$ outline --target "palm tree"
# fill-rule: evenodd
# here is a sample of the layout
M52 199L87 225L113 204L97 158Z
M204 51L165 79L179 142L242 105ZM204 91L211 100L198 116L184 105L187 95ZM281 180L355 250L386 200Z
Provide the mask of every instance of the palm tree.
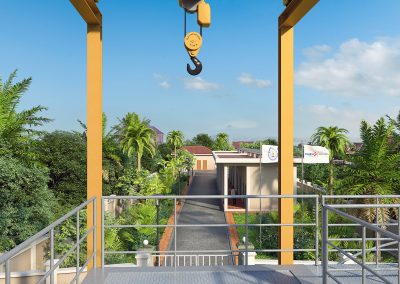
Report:
M329 173L328 186L331 196L333 193L334 169L333 159L336 156L345 154L346 146L350 145L350 142L346 134L348 131L343 128L339 128L336 126L331 126L329 127L321 127L317 128L315 133L311 136L312 143L319 145L328 149L330 154L329 161Z
M137 156L137 168L140 172L141 168L141 159L143 155L144 151L148 151L152 157L155 153L155 132L150 127L150 121L146 119L140 120L139 116L135 113L127 113L125 116L115 128L115 133L119 140L123 153L130 157L131 157L134 152Z
M177 152L177 148L181 148L183 146L184 136L182 132L178 130L173 130L169 132L167 136L167 144L168 144L174 147L174 156L176 157Z
M40 105L17 113L18 106L22 97L28 89L32 81L30 77L14 84L14 80L17 74L17 70L14 70L5 82L3 82L0 76L0 141L13 153L25 157L30 155L29 151L26 148L30 141L32 136L41 133L31 127L41 126L52 120L37 115L41 112L47 110L47 108Z
M347 174L342 181L342 187L346 189L346 194L363 195L390 195L397 194L400 190L400 173L399 169L400 161L400 151L394 151L396 146L393 142L394 130L396 122L390 119L388 123L381 117L373 126L369 125L365 120L361 122L360 132L363 144L360 150L350 157L351 165ZM392 214L397 216L397 210L391 210L387 208L374 209L370 208L361 208L354 211L358 217L370 222L378 221L384 228L389 221ZM358 203L365 204L370 204L376 201L370 198L363 199L358 199ZM385 203L398 203L399 199L381 199ZM375 257L380 258L380 252L378 251ZM381 241L379 239L376 246L380 246Z
M363 147L350 158L351 163L350 172L344 180L344 184L348 187L352 194L367 195L373 195L396 194L400 188L400 172L398 168L400 163L400 152L393 152L393 147L392 138L394 134L394 129L395 125L393 121L386 123L384 119L380 118L373 126L369 125L366 121L362 121L360 129Z

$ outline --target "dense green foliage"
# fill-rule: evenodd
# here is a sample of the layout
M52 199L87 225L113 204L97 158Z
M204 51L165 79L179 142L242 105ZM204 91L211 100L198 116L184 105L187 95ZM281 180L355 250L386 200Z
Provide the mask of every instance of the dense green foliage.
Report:
M192 141L187 141L186 144L189 145L201 145L209 148L210 149L214 148L213 147L214 142L210 135L202 133L200 133L193 138Z
M255 149L259 150L261 147L261 145L278 145L278 143L276 139L272 138L267 138L269 139L257 141L250 143L241 143L240 147L245 148Z
M53 212L57 209L57 205L54 201L54 197L51 191L47 188L48 176L47 168L39 168L13 158L6 158L0 157L0 210L1 214L0 223L0 251L7 251L36 233L50 223L53 219Z
M60 131L44 134L42 138L36 147L40 162L49 169L49 179L48 186L53 192L58 201L63 207L67 207L65 212L85 201L86 197L86 142L81 135L75 133Z
M219 133L217 135L213 145L213 150L220 151L230 151L234 150L234 148L232 144L230 143L228 134L224 133Z

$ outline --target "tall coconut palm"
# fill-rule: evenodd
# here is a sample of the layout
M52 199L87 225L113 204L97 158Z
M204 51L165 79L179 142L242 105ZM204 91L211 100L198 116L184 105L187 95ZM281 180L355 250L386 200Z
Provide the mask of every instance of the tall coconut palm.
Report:
M184 136L182 132L178 130L173 130L169 132L167 136L167 144L172 145L170 146L174 147L174 155L176 158L177 152L177 148L179 148L183 146Z
M125 116L115 128L116 134L119 140L120 145L124 153L130 158L135 152L137 156L137 168L140 172L141 168L141 161L144 151L148 151L152 157L155 153L155 132L150 127L150 121L146 119L140 120L139 116L135 113L127 113Z
M329 127L321 127L317 128L315 133L311 136L312 143L322 146L328 149L330 154L329 161L329 173L328 186L331 196L333 193L334 171L333 160L335 156L342 155L344 154L347 146L351 144L347 136L348 130L343 128L339 128L336 126L331 126Z

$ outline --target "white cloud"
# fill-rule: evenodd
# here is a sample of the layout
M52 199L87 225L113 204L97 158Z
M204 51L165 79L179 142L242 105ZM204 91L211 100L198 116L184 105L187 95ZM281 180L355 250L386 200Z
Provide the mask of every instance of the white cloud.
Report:
M327 45L317 45L309 48L305 48L303 51L304 56L308 59L311 60L319 59L331 51L331 47Z
M184 82L184 86L186 89L204 91L215 90L220 88L219 84L208 82L200 77L192 77L194 78L185 79Z
M226 127L226 128L233 129L252 129L257 127L258 126L257 122L253 121L241 120L239 121L233 121L227 124Z
M368 121L373 122L379 117L375 114L369 113L356 109L349 105L341 105L340 107L336 107L325 105L303 105L299 107L300 114L296 116L295 124L296 136L305 138L310 136L314 133L315 129L321 126L336 126L347 129L350 133L348 135L353 142L359 141L359 129L361 120L365 119Z
M272 85L271 81L267 80L260 79L254 78L251 74L247 73L242 73L238 78L238 80L241 84L253 86L259 88L266 88L271 86Z
M358 39L352 39L345 42L334 53L331 57L321 56L330 50L328 46L319 46L312 48L305 52L308 57L306 61L301 64L295 75L296 80L296 84L314 89L323 92L351 96L379 95L396 96L400 96L400 39L383 38L375 41L371 43L363 42Z
M167 89L168 89L172 86L171 85L168 81L164 80L165 81L161 81L159 84L162 88Z
M167 76L160 74L157 73L153 74L154 79L156 80L161 88L167 89L171 88L171 85L169 81L168 80Z

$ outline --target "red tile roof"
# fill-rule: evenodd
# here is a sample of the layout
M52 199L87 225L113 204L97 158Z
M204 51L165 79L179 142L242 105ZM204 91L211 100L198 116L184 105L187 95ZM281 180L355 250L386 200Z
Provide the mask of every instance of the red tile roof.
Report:
M208 147L202 146L184 146L183 149L184 149L191 153L195 155L211 155L212 153L212 152Z

